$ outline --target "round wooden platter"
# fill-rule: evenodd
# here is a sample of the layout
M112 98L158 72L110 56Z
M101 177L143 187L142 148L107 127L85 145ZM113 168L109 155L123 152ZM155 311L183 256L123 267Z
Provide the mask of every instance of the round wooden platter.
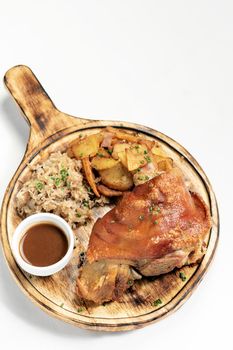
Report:
M208 180L202 169L190 154L180 145L170 138L159 132L144 126L126 122L87 120L82 118L76 118L61 112L56 108L30 69L25 66L17 66L10 69L5 76L5 83L9 91L21 109L30 127L30 136L24 157L6 191L2 206L1 217L1 239L7 263L17 283L30 299L50 315L80 327L93 330L112 331L119 331L135 329L145 326L159 320L174 311L184 303L201 280L213 257L218 240L219 228L219 223L217 205L214 193ZM14 204L14 198L22 183L28 178L30 171L28 164L32 164L42 161L52 152L66 150L68 144L82 134L95 133L104 127L109 125L137 132L145 138L157 140L174 160L175 164L181 168L192 189L200 193L210 208L212 219L212 227L207 242L208 246L206 254L200 263L192 266L186 266L179 270L154 278L144 278L136 283L118 302L111 302L101 306L96 306L78 299L75 293L75 287L78 270L79 253L86 249L93 224L96 218L103 215L109 208L97 208L91 223L80 228L77 233L78 243L71 261L66 268L50 277L39 277L31 276L20 269L13 258L10 244L14 230L21 220L17 215ZM187 277L186 281L182 281L179 275L180 271L184 272ZM163 304L154 305L157 299L161 300Z

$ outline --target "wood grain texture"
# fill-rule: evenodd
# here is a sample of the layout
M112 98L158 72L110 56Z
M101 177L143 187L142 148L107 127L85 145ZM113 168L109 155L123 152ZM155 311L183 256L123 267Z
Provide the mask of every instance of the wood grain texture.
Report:
M8 187L2 204L1 221L1 239L7 263L17 283L30 299L49 314L80 327L94 330L115 331L129 330L139 328L159 320L175 310L186 301L201 280L213 257L218 242L219 224L217 205L213 190L204 172L192 156L179 144L164 134L144 126L126 122L100 121L76 118L61 112L55 107L30 69L24 66L15 66L7 72L5 78L5 84L25 116L30 126L31 131L25 156L10 183ZM109 208L96 208L93 220L86 226L81 227L76 233L78 238L78 243L71 261L63 270L49 277L42 278L28 275L18 267L12 255L10 244L14 230L21 220L17 215L14 204L14 198L20 186L30 175L28 163L34 164L47 158L51 152L59 150L64 151L69 143L76 139L80 133L85 134L95 133L102 128L109 125L139 132L144 138L155 139L162 144L166 151L174 160L175 164L180 167L191 185L192 189L200 193L210 208L213 225L207 241L208 247L206 254L200 263L193 266L186 266L181 269L187 277L185 283L179 278L179 269L165 275L154 278L144 278L136 283L118 302L113 302L100 306L96 306L91 303L80 300L75 294L75 284L78 271L79 253L87 248L88 241L94 221L106 212ZM163 304L156 306L152 305L156 299L161 299Z

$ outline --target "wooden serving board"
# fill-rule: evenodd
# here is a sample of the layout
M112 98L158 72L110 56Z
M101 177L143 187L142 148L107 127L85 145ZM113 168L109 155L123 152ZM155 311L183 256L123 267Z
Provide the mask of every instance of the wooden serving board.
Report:
M159 320L174 311L184 303L201 280L213 257L218 240L219 223L217 205L213 190L204 172L192 156L179 144L164 134L144 126L127 122L101 121L73 117L59 111L50 99L31 70L25 66L17 66L10 69L5 76L5 83L9 91L22 111L30 127L30 136L24 157L8 187L3 201L1 215L1 239L7 263L16 281L20 287L31 300L49 314L79 327L95 330L114 331L129 330L139 328ZM144 278L136 283L118 302L111 302L101 306L95 306L90 303L85 303L75 295L75 287L78 270L79 253L87 247L89 237L94 221L78 230L79 242L72 259L66 268L50 277L40 277L30 276L19 268L12 255L10 244L14 230L21 220L17 215L14 204L14 198L20 186L29 176L29 169L28 164L33 164L44 159L52 152L59 150L66 150L67 145L81 134L89 134L98 132L102 128L109 125L139 132L144 138L155 139L162 144L167 152L181 169L194 190L200 193L210 208L212 217L212 228L208 238L208 248L205 256L199 264L183 268L155 278ZM109 208L98 208L95 212L95 217L102 216ZM180 271L184 272L187 277L186 281L182 281L179 275ZM153 305L157 298L161 300L163 304Z

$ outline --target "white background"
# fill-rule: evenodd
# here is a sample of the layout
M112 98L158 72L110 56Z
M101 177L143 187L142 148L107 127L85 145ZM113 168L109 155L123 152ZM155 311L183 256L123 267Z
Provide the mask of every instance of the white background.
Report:
M221 228L220 242L213 264L200 286L180 310L158 323L133 332L112 334L84 331L51 318L31 303L16 286L0 253L0 344L13 349L36 349L47 348L60 349L92 347L96 349L123 348L145 349L150 346L156 349L233 349L232 331L233 289L232 259L233 239L232 219L233 215L232 198L233 144L232 140L233 126L233 2L209 0L159 1L155 0L57 1L48 0L32 1L0 0L0 192L1 200L8 183L23 156L29 132L28 127L3 86L2 79L6 70L17 64L25 64L31 67L59 109L76 116L85 116L91 118L125 120L150 126L170 136L185 146L204 168L215 190L220 208Z

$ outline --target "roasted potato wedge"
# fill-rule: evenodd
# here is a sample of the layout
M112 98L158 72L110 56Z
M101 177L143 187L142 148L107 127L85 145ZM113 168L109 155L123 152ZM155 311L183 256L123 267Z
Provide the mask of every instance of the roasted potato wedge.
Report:
M114 159L118 159L119 158L118 155L120 152L125 152L126 149L130 148L130 144L126 143L121 143L119 142L115 144L113 148L112 156Z
M90 156L92 157L96 155L98 152L100 143L102 142L103 138L103 134L100 133L96 134L90 135L84 138L79 140L71 146L74 156L78 159L82 159Z
M173 160L170 158L165 158L164 160L160 160L158 163L158 170L161 171L168 171L172 169L173 167Z
M97 188L100 193L107 197L121 196L123 193L124 192L114 190L107 187L101 184L96 186L98 187Z
M161 149L161 147L155 145L151 150L152 154L153 154L157 156L163 157L167 157L166 153Z
M127 167L129 171L132 171L144 166L145 165L150 161L150 158L148 154L148 150L146 146L145 145L137 144L132 144L129 149L126 150L127 162Z
M127 149L131 146L127 143L118 143L114 145L112 156L115 159L119 159L123 165L127 168L127 162L126 149Z
M91 159L91 164L93 168L99 171L102 170L111 168L115 166L119 161L112 158L99 157L98 155Z
M97 189L97 187L95 181L94 175L92 171L91 164L89 158L83 158L82 160L82 164L85 175L86 178L90 186L94 193L97 197L100 197L100 195Z
M172 158L162 156L154 155L153 156L153 161L157 166L158 171L169 171L173 166L173 162Z
M127 160L126 152L124 151L120 152L118 154L119 159L123 165L123 166L127 168L128 165Z
M126 168L119 162L118 164L111 168L99 171L100 176L103 184L112 189L121 191L125 191L129 189L133 186L133 181L132 176Z
M98 149L97 156L108 158L110 158L111 157L109 152L104 148L101 147Z
M138 143L141 139L141 137L122 131L118 129L116 129L112 127L107 127L106 129L110 132L114 134L119 140L123 140L135 143Z
M142 139L138 142L141 144L147 145L145 146L149 149L147 150L151 150L154 146L155 147L157 143L156 141L153 141L145 139Z

